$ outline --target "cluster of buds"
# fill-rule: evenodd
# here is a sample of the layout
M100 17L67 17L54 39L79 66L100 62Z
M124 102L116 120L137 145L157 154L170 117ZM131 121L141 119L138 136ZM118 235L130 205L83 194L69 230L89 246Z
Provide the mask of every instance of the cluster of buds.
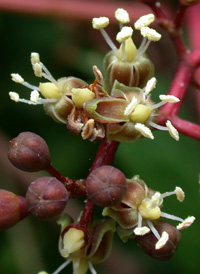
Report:
M11 74L12 80L23 85L32 90L30 100L20 99L19 95L15 92L9 92L10 98L16 102L22 102L35 105L43 103L45 112L57 122L66 123L68 129L71 133L76 135L81 132L82 138L92 141L96 141L102 139L106 136L109 141L113 140L121 142L131 142L143 137L154 139L151 129L167 130L174 139L179 140L179 134L168 119L165 127L158 125L156 117L158 113L157 109L165 103L175 103L179 102L179 98L171 95L160 95L161 102L156 104L151 99L151 91L156 87L156 79L154 76L154 67L151 61L145 53L151 41L160 41L161 35L156 31L148 26L156 19L152 13L141 17L135 22L134 26L136 30L140 31L143 39L138 49L132 40L133 28L129 26L123 26L130 21L128 13L123 9L116 9L115 16L119 22L120 30L115 39L120 43L119 50L114 44L109 37L105 30L109 23L108 17L93 18L92 22L93 28L100 30L111 50L105 57L104 61L105 73L105 78L100 70L95 66L93 68L95 78L94 83L89 85L83 80L73 77L65 77L55 80L41 61L38 53L31 53L31 62L35 75L40 78L43 77L50 82L40 83L38 87L25 82L20 75L15 73Z

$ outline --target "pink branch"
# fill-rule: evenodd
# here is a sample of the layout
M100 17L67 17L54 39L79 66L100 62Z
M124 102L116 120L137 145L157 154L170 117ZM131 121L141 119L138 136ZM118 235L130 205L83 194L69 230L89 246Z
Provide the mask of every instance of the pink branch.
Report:
M133 10L132 16L131 20L135 20L142 15L149 12L149 8L137 3L133 2L123 1L119 2L107 1L93 1L85 0L87 1L75 0L74 1L68 0L21 0L0 0L0 10L5 11L37 15L44 16L56 17L65 19L70 20L70 19L77 20L89 21L94 17L105 16L109 17L112 23L118 23L114 18L114 12L117 8L122 7L127 10Z
M200 19L200 4L191 8L187 11L186 16L188 31L189 36L192 48L197 49L200 51L200 37L198 33L199 33ZM198 114L198 118L200 122L200 94L199 90L196 90L196 102ZM199 69L195 72L197 79L200 79L200 71Z
M175 116L171 118L171 121L172 123L179 132L187 136L195 139L200 141L200 125L195 124L188 121L182 119L176 116Z

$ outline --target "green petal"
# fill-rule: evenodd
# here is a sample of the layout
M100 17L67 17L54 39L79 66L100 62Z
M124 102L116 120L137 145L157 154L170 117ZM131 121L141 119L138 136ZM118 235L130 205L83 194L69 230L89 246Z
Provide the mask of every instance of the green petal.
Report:
M117 98L113 98L109 97L111 98L100 98L88 101L89 102L85 103L84 108L86 111L89 117L94 119L96 121L102 123L115 123L124 122L128 121L128 116L124 114L124 112L128 104L127 100Z
M92 261L93 264L99 263L107 259L111 251L112 246L113 236L116 230L115 224L114 220L110 219L106 219L108 220L103 220L98 223L95 227L95 229L92 238L92 244L91 249L88 255L88 260Z

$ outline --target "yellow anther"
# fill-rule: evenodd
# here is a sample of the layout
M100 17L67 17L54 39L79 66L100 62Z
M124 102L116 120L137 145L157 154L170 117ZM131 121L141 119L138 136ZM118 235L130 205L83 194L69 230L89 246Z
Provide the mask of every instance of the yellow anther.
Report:
M125 44L126 61L131 62L133 62L137 54L137 49L131 37L129 38L124 42ZM121 45L118 52L118 57L119 55L120 60L124 60L123 59L122 45Z
M161 211L159 207L157 206L154 208L150 210L148 210L148 205L149 201L143 201L139 207L138 208L139 211L143 218L143 219L154 220L159 219L161 215Z
M78 109L83 108L84 103L95 98L95 94L90 90L87 88L73 88L72 91L72 99Z
M142 104L138 104L133 112L131 113L130 118L131 121L137 123L144 123L149 117L151 113L151 109L147 106Z
M52 99L59 99L62 95L61 91L56 87L56 85L50 82L45 82L47 83L40 83L39 86L41 93L45 98Z

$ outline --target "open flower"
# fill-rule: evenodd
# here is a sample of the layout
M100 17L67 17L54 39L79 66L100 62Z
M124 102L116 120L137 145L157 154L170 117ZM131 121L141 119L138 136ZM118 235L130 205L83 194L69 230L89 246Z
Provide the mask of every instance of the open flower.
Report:
M73 265L73 274L86 274L89 269L92 274L97 274L93 266L93 265L100 263L107 259L110 253L112 247L112 243L113 237L115 230L115 223L113 219L106 220L102 220L96 224L88 224L87 232L89 233L89 239L85 239L87 238L84 232L86 228L82 230L77 223L69 225L73 221L68 215L63 215L58 222L61 226L61 235L59 241L59 250L62 257L67 260L52 274L58 274L62 270L69 264L72 263ZM42 271L40 274L47 273Z
M161 217L174 220L181 223L175 227L179 230L189 227L194 221L195 217L192 216L185 219L166 213L162 211L163 199L167 197L172 195L176 195L177 199L181 202L183 202L185 196L183 191L180 187L176 187L174 191L168 192L162 194L151 189L147 187L145 183L138 176L134 176L131 180L127 180L128 185L128 189L126 194L124 198L121 203L113 207L106 207L103 211L103 216L110 216L119 223L120 229L118 230L120 238L124 241L135 236L142 236L152 232L157 239L155 246L156 250L160 249L166 244L169 239L169 234L164 230L160 236L159 232L156 229L154 224L157 224Z
M156 87L156 78L152 77L143 89L136 87L129 87L115 80L110 97L102 98L98 98L88 101L84 106L88 116L98 122L106 125L107 136L108 140L125 141L131 142L143 137L154 139L151 129L152 128L169 131L170 135L176 140L179 140L179 135L177 131L173 126L170 121L166 121L166 127L161 126L156 124L156 116L158 115L157 108L168 102L169 103L175 103L179 101L177 97L170 95L160 95L161 103L155 104L151 99L151 91Z
M83 105L89 100L93 99L97 96L101 96L101 91L104 89L96 87L98 82L101 81L101 77L100 72L95 65L93 69L96 81L96 86L90 85L90 86L84 81L75 77L63 77L55 81L55 79L41 61L38 53L31 53L31 63L36 77L45 78L49 82L41 83L37 86L35 86L27 82L17 73L12 73L11 76L13 81L22 85L30 89L31 91L29 100L20 98L19 94L12 91L8 94L13 101L25 103L33 105L43 105L46 114L52 117L57 122L67 124L67 128L72 134L77 135L82 131L82 139L89 139L93 141L104 138L105 134L104 127L96 123L93 119L89 119L83 112Z
M129 18L128 12L121 8L116 10L115 14L115 18L119 21L120 30L116 37L116 39L120 45L119 49L117 48L108 35L105 30L109 23L109 19L105 17L93 18L92 24L94 29L99 29L110 47L111 51L105 56L104 63L105 70L106 74L105 77L104 88L110 93L115 80L118 80L119 82L132 87L138 87L143 88L146 84L148 80L154 75L154 67L150 59L146 55L145 53L151 41L160 41L161 35L149 26L155 19L154 15L150 14L140 17L135 23L135 29L139 30L143 38L141 45L137 49L134 43L132 37L133 32L133 28L128 26L124 26L124 24L129 23L130 19Z

